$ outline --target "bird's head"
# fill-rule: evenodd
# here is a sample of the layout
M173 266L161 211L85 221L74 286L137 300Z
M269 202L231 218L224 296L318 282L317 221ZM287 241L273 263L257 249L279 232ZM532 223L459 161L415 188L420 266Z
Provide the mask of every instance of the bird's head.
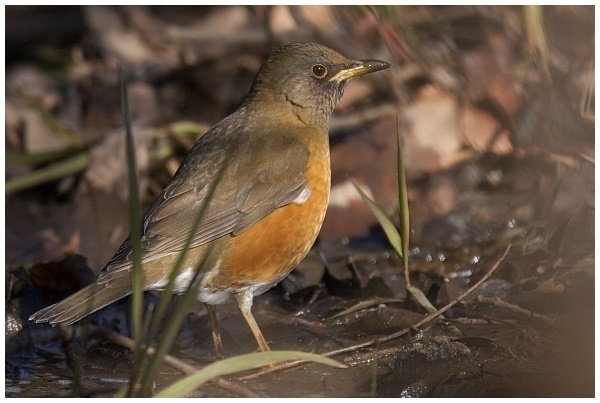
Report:
M266 102L270 108L279 108L292 110L298 119L309 125L327 125L333 110L343 95L345 85L349 79L391 67L388 63L376 60L352 60L320 44L307 42L309 43L295 43L285 46L274 52L271 56L261 67L256 77L248 98L262 103Z

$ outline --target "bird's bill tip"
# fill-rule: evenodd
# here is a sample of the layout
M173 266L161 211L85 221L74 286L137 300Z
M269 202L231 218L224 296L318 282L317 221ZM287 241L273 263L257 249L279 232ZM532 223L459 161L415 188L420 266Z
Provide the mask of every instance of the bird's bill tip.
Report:
M392 67L389 63L378 60L366 59L364 60L357 60L355 65L349 68L340 70L340 71L329 79L329 81L335 80L340 81L347 80L351 78L360 76L383 70Z

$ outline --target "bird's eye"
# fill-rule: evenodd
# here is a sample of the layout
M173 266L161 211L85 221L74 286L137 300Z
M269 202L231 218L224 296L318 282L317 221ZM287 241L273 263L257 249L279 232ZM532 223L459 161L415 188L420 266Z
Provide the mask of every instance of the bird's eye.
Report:
M320 78L324 78L327 74L328 70L327 69L324 65L320 64L316 64L311 67L312 74L317 78L322 79Z

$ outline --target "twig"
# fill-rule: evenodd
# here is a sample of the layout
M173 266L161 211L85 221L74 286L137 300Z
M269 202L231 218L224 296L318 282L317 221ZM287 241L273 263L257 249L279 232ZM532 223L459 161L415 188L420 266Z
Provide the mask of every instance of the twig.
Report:
M241 386L233 382L226 380L221 377L216 377L211 380L215 385L222 387L221 388L237 394L237 395L241 397L254 398L260 398L260 396L254 393L248 389Z
M63 329L59 326L55 327L31 330L32 331L24 330L20 332L15 336L7 340L5 344L5 354L9 355L24 351L34 345L62 339L68 340L80 336L80 328L66 327ZM94 332L90 329L88 336ZM66 329L71 329L71 332L66 331Z
M219 377L215 377L211 381L224 389L237 394L243 397L251 397L255 398L260 397L248 389ZM104 328L101 328L99 333L108 340L115 344L125 347L131 350L135 348L134 340L130 338ZM166 364L187 375L197 372L200 368L192 366L168 354L165 353L163 361ZM149 346L146 350L146 354L150 356L154 355L155 349Z
M538 314L530 310L525 309L516 305L506 302L497 297L495 298L490 298L479 295L475 300L480 303L489 304L501 308L506 309L530 318L539 319L548 324L553 324L555 320L552 318L542 314Z
M502 255L485 275L471 287L441 309L434 313L428 315L423 319L412 327L404 329L393 334L377 338L359 344L336 350L321 354L323 356L328 357L342 353L354 351L373 345L377 345L400 337L408 333L411 329L415 329L423 326L429 323L454 306L475 290L493 274L505 258L510 250L512 245L509 243L506 249ZM238 378L240 380L245 380L253 378L272 372L296 366L308 362L306 361L296 361L265 368L254 374Z
M16 337L12 339L7 344L7 351L10 353L16 353L36 343L43 343L58 339L62 339L66 341L81 337L83 330L88 337L95 336L103 337L114 344L122 346L131 350L135 348L134 340L115 332L101 326L93 326L82 327L84 326L59 326L40 330L32 333L27 337L21 337L21 341ZM199 368L189 365L170 355L166 355L164 362L168 365L185 374L191 374L197 372ZM151 357L154 353L156 349L149 347L146 352Z
M101 335L112 343L125 347L133 351L135 347L134 340L115 332L103 328L100 332ZM164 362L166 364L185 374L192 374L200 369L185 363L170 355L166 355ZM156 350L152 347L148 347L146 350L148 356L153 356Z
M451 318L453 319L447 318L446 320L450 322L462 325L488 325L492 323L499 322L501 320L488 316L483 317L485 318ZM505 323L514 325L518 323L515 321L503 321L500 323Z

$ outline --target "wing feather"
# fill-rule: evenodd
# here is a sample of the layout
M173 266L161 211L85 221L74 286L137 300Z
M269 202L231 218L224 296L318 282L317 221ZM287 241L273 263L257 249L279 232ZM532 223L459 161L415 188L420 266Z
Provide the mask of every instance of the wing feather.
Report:
M187 156L169 184L149 209L142 220L142 263L183 250L192 230L195 216L204 213L189 245L195 247L205 244L228 234L237 235L249 229L276 209L293 201L307 188L304 171L308 158L308 150L291 134L287 136L275 130L264 135L263 147L251 155L246 151L249 145L244 142L245 138L232 128L225 130L227 118L208 132L199 140ZM131 241L128 237L105 268L106 274L128 269L132 266ZM223 144L230 144L230 150L223 149ZM213 197L209 197L214 185Z

